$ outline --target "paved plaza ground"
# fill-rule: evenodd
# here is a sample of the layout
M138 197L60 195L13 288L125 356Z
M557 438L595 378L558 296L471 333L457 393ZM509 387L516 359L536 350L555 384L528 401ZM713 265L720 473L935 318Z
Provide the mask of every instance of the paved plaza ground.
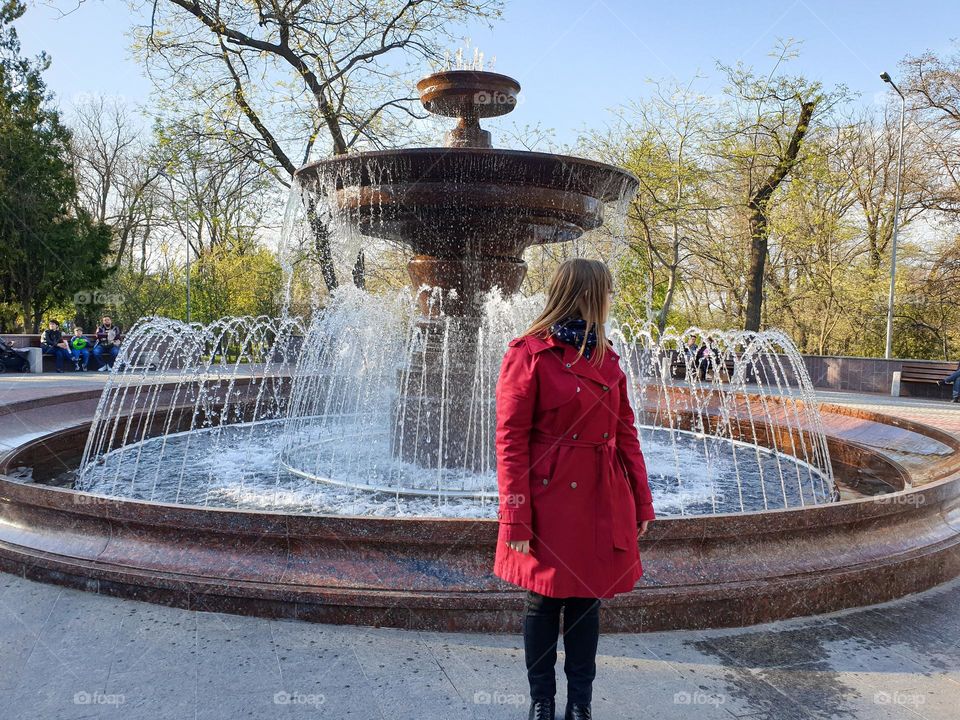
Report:
M0 574L0 690L4 698L2 717L9 720L123 718L127 720L267 718L330 718L448 720L455 718L509 719L526 717L526 690L520 635L453 634L325 625L179 610L44 585ZM960 583L955 582L912 598L866 609L729 631L677 632L601 636L593 711L597 720L748 718L752 720L794 720L823 718L956 720L960 701ZM560 671L560 698L565 689Z
M454 634L312 624L173 609L42 584L0 573L0 717L12 720L106 718L157 720L168 718L382 718L387 719L526 718L527 701L521 635ZM960 580L887 605L734 630L608 635L601 637L594 705L596 720L655 718L742 718L780 720L823 718L956 720L960 714ZM960 408L943 402L824 392L821 399L914 418L960 435ZM0 376L0 406L46 394L100 388L105 374L82 376ZM558 673L561 703L564 689L562 671ZM28 435L45 428L23 428Z

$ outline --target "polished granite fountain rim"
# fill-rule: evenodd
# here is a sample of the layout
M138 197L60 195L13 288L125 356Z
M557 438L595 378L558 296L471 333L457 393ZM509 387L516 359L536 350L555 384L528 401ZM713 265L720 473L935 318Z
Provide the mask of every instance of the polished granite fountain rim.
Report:
M31 578L173 605L330 622L448 630L515 631L523 595L490 575L497 521L481 520L290 515L124 501L0 478L0 568ZM957 452L938 460L940 476L924 485L875 498L841 502L812 508L659 520L640 545L647 574L634 591L606 603L605 627L619 631L742 625L851 607L909 594L960 575L960 470ZM2 473L32 455L75 449L85 433L83 423L24 442L0 464ZM869 422L886 419L879 414L845 409L833 419ZM86 399L91 414L97 403Z

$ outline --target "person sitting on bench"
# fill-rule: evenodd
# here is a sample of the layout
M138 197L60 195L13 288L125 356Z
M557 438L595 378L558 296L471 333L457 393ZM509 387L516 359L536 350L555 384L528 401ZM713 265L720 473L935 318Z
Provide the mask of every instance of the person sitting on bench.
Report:
M119 353L122 335L120 326L113 323L109 316L104 316L101 321L101 325L97 327L96 336L97 342L93 350L93 356L101 365L97 372L105 371L112 367L115 360Z
M960 403L960 363L959 361L956 370L945 378L940 381L940 384L947 386L952 385L952 403Z
M60 329L60 323L56 320L50 320L48 323L48 329L43 332L41 336L41 343L42 353L46 355L53 355L55 359L55 366L58 373L64 373L64 361L70 361L72 357L70 351L67 341L64 337Z
M69 343L76 371L87 371L91 354L90 343L83 333L83 329L79 326L75 326L73 333L74 333Z

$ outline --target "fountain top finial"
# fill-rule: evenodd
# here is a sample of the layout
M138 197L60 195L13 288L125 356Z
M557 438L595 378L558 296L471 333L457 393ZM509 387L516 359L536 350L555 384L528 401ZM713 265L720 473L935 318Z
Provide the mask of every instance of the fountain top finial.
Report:
M491 147L490 133L480 128L478 119L503 115L514 109L520 89L519 83L511 77L492 72L471 70L453 70L435 73L423 78L417 85L423 107L432 114L459 118L458 126L447 135L447 144L451 147Z

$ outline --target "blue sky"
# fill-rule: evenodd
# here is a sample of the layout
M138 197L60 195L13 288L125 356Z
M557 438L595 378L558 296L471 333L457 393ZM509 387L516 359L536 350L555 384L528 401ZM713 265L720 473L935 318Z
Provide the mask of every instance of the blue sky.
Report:
M946 52L960 32L955 0L917 0L910 2L851 0L800 0L775 3L760 2L609 0L513 0L507 3L504 19L491 30L478 26L465 32L487 56L497 56L495 70L516 77L523 87L523 100L510 119L521 125L540 123L555 130L558 143L573 143L582 128L602 126L610 120L609 109L648 93L647 79L677 79L685 83L698 73L706 77L695 86L702 94L718 93L722 84L714 65L718 59L730 65L740 59L759 68L770 67L769 52L780 37L801 40L800 55L787 69L832 86L841 83L861 94L861 103L875 103L886 90L878 75L884 69L896 75L897 64L905 55L930 50ZM120 96L134 102L147 102L151 86L128 52L131 12L127 4L118 0L88 0L73 13L61 18L57 9L35 2L17 27L26 53L45 50L54 58L47 82L65 108L85 93ZM76 4L60 3L59 9L70 9Z

